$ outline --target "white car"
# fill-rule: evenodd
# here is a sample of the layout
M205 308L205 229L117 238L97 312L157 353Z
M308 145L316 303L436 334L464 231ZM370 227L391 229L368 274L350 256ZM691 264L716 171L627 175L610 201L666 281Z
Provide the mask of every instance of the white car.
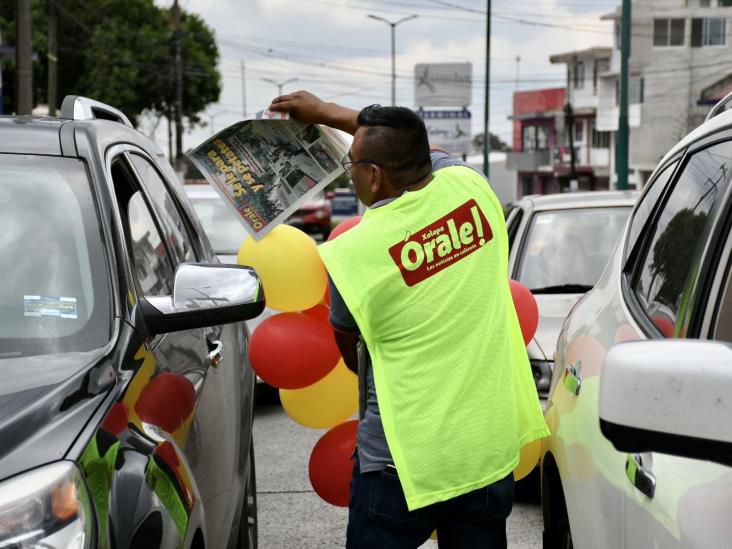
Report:
M543 405L549 392L556 341L563 322L572 307L598 280L617 241L622 233L628 217L640 193L633 191L597 191L547 195L533 195L522 198L508 213L506 222L510 245L509 266L510 277L527 286L535 296L539 312L539 321L536 333L527 348L539 396Z
M732 546L732 349L732 250L732 112L710 113L711 118L676 145L660 162L633 212L621 239L597 285L578 302L564 323L558 342L546 417L552 435L543 441L541 462L544 547L615 548L719 548Z

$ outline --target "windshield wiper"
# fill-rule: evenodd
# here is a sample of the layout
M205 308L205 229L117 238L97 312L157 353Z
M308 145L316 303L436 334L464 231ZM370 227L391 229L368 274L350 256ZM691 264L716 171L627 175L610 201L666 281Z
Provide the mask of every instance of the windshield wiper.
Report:
M564 284L560 285L556 285L539 288L531 289L531 292L535 294L553 294L576 293L585 293L592 289L592 285L578 284Z

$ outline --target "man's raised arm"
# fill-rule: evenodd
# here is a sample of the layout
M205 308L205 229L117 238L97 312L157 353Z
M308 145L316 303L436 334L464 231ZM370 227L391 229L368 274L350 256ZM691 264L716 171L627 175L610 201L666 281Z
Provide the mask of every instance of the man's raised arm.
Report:
M294 93L276 97L268 109L278 112L288 112L295 120L305 123L323 124L346 132L354 135L358 127L357 119L358 111L332 103L325 102L307 91L298 91Z

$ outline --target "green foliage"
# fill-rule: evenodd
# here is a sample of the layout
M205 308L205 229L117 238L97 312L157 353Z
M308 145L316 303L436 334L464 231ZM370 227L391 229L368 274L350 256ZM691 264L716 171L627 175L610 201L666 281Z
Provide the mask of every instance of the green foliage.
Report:
M491 133L490 136L490 152L507 152L511 150L510 146L504 142L497 136ZM476 152L480 153L483 149L483 144L484 134L480 133L474 136L472 140L472 144Z
M58 103L68 94L83 95L113 105L135 120L144 109L151 109L166 114L171 112L174 99L172 21L170 10L158 8L152 0L56 0L58 20ZM221 89L221 78L217 68L219 54L212 31L199 16L183 12L181 17L183 72L183 113L191 125L199 122L198 114L208 104L218 100ZM47 101L47 76L48 14L51 0L33 0L32 9L35 103ZM0 28L3 43L13 44L15 40L15 0L0 0ZM6 112L11 112L14 101L14 75L15 63L11 61L3 64L3 78Z

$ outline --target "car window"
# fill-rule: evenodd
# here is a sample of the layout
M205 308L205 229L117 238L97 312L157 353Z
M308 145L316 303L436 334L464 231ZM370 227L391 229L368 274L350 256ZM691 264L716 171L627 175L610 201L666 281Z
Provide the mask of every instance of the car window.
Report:
M129 247L132 255L137 282L143 295L154 296L171 295L174 277L173 264L151 209L125 161L121 157L112 165L112 176L119 205L122 212Z
M169 230L168 246L176 253L180 261L195 262L196 258L193 245L182 216L177 207L173 197L167 188L161 176L153 165L145 158L137 154L130 154L130 158L159 213L164 220Z
M507 216L506 221L507 231L509 243L509 248L512 248L514 241L523 217L523 211L520 207L516 206L511 209Z
M633 286L634 293L646 314L662 334L667 337L682 337L686 335L686 328L692 308L692 295L706 244L717 213L717 207L728 186L732 171L732 140L708 147L693 154L683 169L659 217L639 265L638 274L635 278Z
M713 339L723 341L732 342L732 265L728 265L726 272L726 281L723 285L723 290L721 294L721 298L715 327L713 331Z
M669 181L679 161L675 161L662 170L653 181L649 183L650 187L638 204L633 214L633 217L629 229L629 234L626 249L626 254L629 254L633 249L643 228L647 222L663 190Z
M219 196L210 198L191 198L192 205L214 249L217 254L236 254L248 234L235 212L224 203Z
M0 359L63 352L90 351L104 346L109 341L111 326L111 312L109 279L102 235L89 178L82 162L71 159L16 155L0 155L0 264L5 265L0 286Z
M527 234L522 243L517 280L535 292L554 293L582 293L589 290L597 281L602 272L627 220L630 211L629 207L583 208L537 212L531 217Z

